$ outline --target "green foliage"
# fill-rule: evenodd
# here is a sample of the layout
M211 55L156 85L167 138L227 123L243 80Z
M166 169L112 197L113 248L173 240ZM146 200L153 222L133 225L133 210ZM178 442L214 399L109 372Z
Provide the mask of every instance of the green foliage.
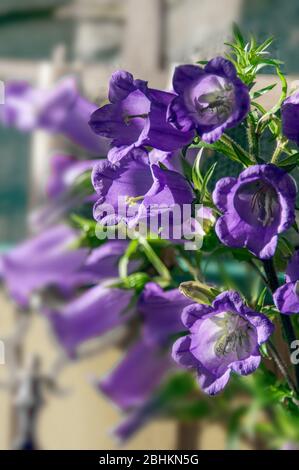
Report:
M192 168L191 177L194 188L199 194L198 202L201 203L207 202L212 203L211 195L208 190L208 185L212 177L217 164L217 161L211 166L203 176L200 167L200 162L203 154L204 148L201 148L196 158Z
M277 84L272 84L256 91L252 91L251 96L253 100L256 99L257 99L265 94L269 91L273 89L276 85Z
M249 41L246 40L237 25L234 25L233 32L233 42L229 43L225 43L231 48L231 51L225 55L235 66L238 74L242 81L250 87L252 87L255 81L257 73L265 67L269 66L277 68L283 63L280 61L269 57L268 49L273 42L274 38L272 37L263 42L262 44L258 45L254 37L251 37Z
M220 292L220 291L210 286L199 281L188 281L180 284L179 289L182 294L198 303L203 304L211 304L215 298Z
M141 293L144 288L144 287L150 280L150 278L146 273L142 272L136 272L132 274L122 278L118 281L112 284L111 286L116 287L121 289L134 290L137 294Z
M197 420L208 416L210 407L206 400L202 399L201 398L198 392L198 386L193 376L185 372L178 372L170 377L157 392L157 396L160 406L162 414L183 421Z
M138 247L138 241L136 240L132 240L129 244L123 255L120 259L119 264L119 274L120 278L126 278L128 273L128 264L130 259L135 253Z
M82 247L95 248L99 246L102 242L97 238L96 233L96 222L93 220L85 218L76 214L72 214L70 220L71 224L77 229L81 230L81 235L78 242L76 247Z
M277 162L277 165L281 167L284 170L288 172L291 172L299 163L299 152L295 151L289 155L281 160Z
M203 141L201 141L197 144L189 146L192 148L205 148L219 153L224 155L233 161L238 163L244 166L245 168L253 164L254 162L247 151L243 149L243 148L227 135L225 133L221 138L221 139L212 144L209 144ZM214 166L213 172L215 168Z

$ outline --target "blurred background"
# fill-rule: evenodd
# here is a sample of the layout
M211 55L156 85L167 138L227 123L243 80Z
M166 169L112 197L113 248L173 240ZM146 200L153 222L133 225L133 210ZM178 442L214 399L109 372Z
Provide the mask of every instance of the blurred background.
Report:
M282 2L277 0L155 0L0 0L0 79L5 82L12 79L25 80L34 85L49 88L59 78L71 73L78 75L84 96L99 104L106 100L108 80L113 70L121 68L131 71L137 78L149 80L151 87L170 87L172 70L175 64L207 59L224 52L224 42L230 39L232 22L237 22L243 30L253 32L260 41L273 34L277 39L274 46L276 56L285 60L285 70L293 81L299 73L299 4L297 0ZM89 373L102 374L114 364L120 354L116 351L68 367L63 374L63 385L70 389L68 397L46 397L47 405L42 413L40 427L41 447L47 449L103 449L114 448L116 444L107 432L118 420L118 412L91 388L87 380ZM43 201L45 182L47 178L51 155L58 150L67 153L73 150L68 142L59 137L36 131L32 134L22 134L18 131L1 127L0 216L0 249L4 251L26 237L30 231L27 220L29 211ZM150 424L126 448L169 449L175 448L176 430L172 422L163 421ZM26 350L40 352L45 363L50 362L53 355L53 348L42 319L37 318L26 342ZM0 431L0 449L8 449L13 428L9 395L3 389L0 401L1 426ZM224 448L224 431L214 426L207 426L200 436L200 448ZM0 339L10 329L14 316L13 307L1 293ZM269 106L280 92L279 86L265 97L265 105ZM262 86L273 82L273 78L265 73L260 79ZM0 378L6 374L5 366L0 366ZM76 149L76 153L88 158L81 150Z

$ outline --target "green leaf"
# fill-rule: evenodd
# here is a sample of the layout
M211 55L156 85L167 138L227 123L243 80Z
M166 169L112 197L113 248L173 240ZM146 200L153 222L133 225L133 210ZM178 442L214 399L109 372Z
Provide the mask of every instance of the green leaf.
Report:
M208 170L203 179L201 188L201 192L200 203L203 201L206 195L207 191L207 187L210 180L213 174L215 169L218 162L215 162Z
M265 51L273 42L275 38L272 36L267 39L259 46L255 49L256 53L260 53Z
M128 273L128 264L131 257L136 251L138 247L138 240L132 240L129 244L124 254L120 259L119 264L119 274L120 278L126 278Z
M275 385L268 387L267 392L267 396L268 400L272 402L281 401L285 400L285 398L292 398L293 395L290 389L284 384L278 384L280 385Z
M243 48L245 48L245 40L238 25L235 22L233 25L233 35L237 43Z
M200 168L200 164L201 158L203 154L204 148L201 148L198 153L198 155L197 155L192 168L192 174L191 172L192 177L192 181L195 189L199 191L203 190L202 189L203 178L201 174Z
M256 305L257 310L260 311L262 308L264 304L265 299L268 289L269 288L265 287L264 288L261 292L257 300Z
M133 289L138 293L142 292L144 288L145 284L147 284L150 280L149 276L145 273L141 272L137 272L123 278L122 279L111 286L129 290Z
M292 169L296 167L299 163L299 152L296 152L292 154L279 161L277 165L284 168L287 167L292 167Z
M90 230L95 230L96 224L95 220L82 217L76 214L72 214L71 216L71 220L77 227L86 232Z
M208 61L206 60L200 60L195 62L197 63L195 64L204 65L208 64Z
M269 112L271 114L275 114L280 108L284 100L286 99L287 95L287 91L288 87L286 78L279 67L280 66L276 66L276 72L281 82L281 94L279 99L277 103Z
M99 246L104 242L96 236L97 230L97 223L92 219L88 219L83 217L76 214L70 214L70 223L75 227L81 229L81 236L76 244L76 248L85 247L94 248Z
M192 180L192 167L188 161L184 158L182 158L181 161L183 172L183 173L187 180ZM195 147L198 148L197 144ZM194 146L190 146L191 148Z
M267 65L276 67L279 66L283 65L284 62L276 59L271 59L263 58L262 66L263 65Z
M269 358L270 356L267 349L267 345L268 344L264 343L259 347L261 353L263 357Z
M171 276L169 271L165 265L159 257L155 252L149 243L144 237L140 236L138 236L138 240L143 249L145 254L148 259L149 263L150 262L164 281L170 282L171 280Z
M198 145L191 145L190 148L205 148L220 153L224 155L230 159L241 164L246 167L251 166L254 162L250 158L249 154L240 146L233 141L227 134L223 134L220 140L212 144L209 144L201 140Z
M271 90L276 86L276 84L272 84L252 93L252 99L256 99L265 94Z
M230 249L230 251L234 258L239 261L250 261L252 258L252 256L248 250L244 248L233 248L235 249Z
M70 193L75 195L78 194L82 195L82 196L86 195L86 196L90 195L94 193L94 190L91 179L91 170L86 170L85 172L76 177L70 189L69 190Z
M220 140L220 142L224 143L228 149L231 149L231 153L233 156L233 160L237 161L247 167L253 164L253 162L250 157L248 153L238 144L230 137L226 134L223 134Z

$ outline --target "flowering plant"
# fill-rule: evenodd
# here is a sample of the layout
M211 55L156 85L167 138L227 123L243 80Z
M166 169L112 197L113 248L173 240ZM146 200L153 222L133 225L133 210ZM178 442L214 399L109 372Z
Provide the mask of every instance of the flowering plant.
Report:
M296 168L299 161L299 95L295 90L289 93L281 62L271 58L268 51L272 38L258 45L253 37L248 43L236 26L228 55L196 64L179 66L174 70L172 92L153 89L126 71L115 71L109 84L109 103L99 108L80 97L73 81L68 80L46 95L21 83L10 84L2 114L2 122L27 130L40 127L51 132L62 133L96 156L80 162L74 157L59 155L53 159L53 169L48 188L49 203L35 214L34 220L39 231L35 237L3 256L1 265L2 277L10 293L21 309L30 309L32 293L38 293L40 311L49 321L56 339L71 360L79 358L81 349L90 339L121 331L123 359L108 375L96 381L96 388L116 403L125 414L125 418L114 431L120 440L126 440L154 416L169 416L189 425L208 418L226 424L229 445L236 446L241 438L249 441L251 446L278 448L299 443L299 331L298 246ZM258 89L258 73L265 67L273 68L281 83L281 97L271 109L265 109L258 101L277 84Z

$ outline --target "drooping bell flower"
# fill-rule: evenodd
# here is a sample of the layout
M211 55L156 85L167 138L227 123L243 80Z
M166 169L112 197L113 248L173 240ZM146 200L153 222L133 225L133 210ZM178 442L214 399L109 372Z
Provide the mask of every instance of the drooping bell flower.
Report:
M299 312L299 251L296 251L292 257L288 265L286 272L286 283L277 289L273 297L276 306L280 312L284 314L291 315Z
M206 394L214 395L222 391L228 382L232 372L242 375L247 375L253 372L258 368L261 358L259 350L259 346L268 340L273 331L274 326L266 316L252 310L245 305L237 292L227 291L216 297L212 305L193 304L185 308L182 315L182 322L189 331L188 335L177 340L173 347L173 357L176 362L184 367L193 369L197 371L199 385Z
M168 121L176 128L184 132L188 132L195 129L200 137L206 142L211 143L219 139L225 130L235 127L245 118L249 111L250 107L250 98L248 88L237 76L236 70L233 64L225 58L217 57L209 61L204 68L194 65L186 65L178 66L175 70L173 80L173 89L178 95L170 104L168 110Z
M161 406L158 400L157 401L155 396L154 399L150 398L141 405L125 415L124 419L121 420L112 431L112 435L116 438L119 443L122 444L129 440L140 430L161 413Z
M88 101L80 95L76 81L73 77L68 77L59 81L52 89L48 90L33 88L30 84L20 81L13 81L6 84L5 97L5 104L0 107L0 112L1 120L5 125L17 128L22 131L28 132L38 128L54 133L61 133L74 142L95 155L102 156L106 156L109 148L109 140L95 135L91 130L88 123L90 117L97 107L96 105Z
M195 159L199 152L199 148L188 148L184 157L183 158L181 150L177 150L172 152L167 152L155 149L152 149L149 153L149 159L151 164L157 164L162 163L167 169L178 172L184 175L184 163L187 163L191 169L194 163Z
M281 107L282 127L282 132L284 136L293 141L299 146L299 90L286 99L283 103Z
M109 98L110 104L105 105L94 112L90 120L90 126L96 134L112 140L112 147L107 158L114 162L118 161L132 149L144 146L149 146L166 151L172 151L192 142L194 131L183 132L176 129L167 122L166 117L167 107L175 96L171 93L148 88L147 82L140 80L135 80L131 74L125 71L119 70L112 75L109 87Z
M142 223L147 224L151 222L151 228L157 225L160 235L164 228L160 218L162 214L169 215L170 225L181 225L184 219L184 205L190 207L194 197L191 187L185 178L177 172L162 168L157 164L150 165L147 152L140 149L133 149L123 159L116 164L106 160L98 163L94 168L92 176L92 181L99 198L94 208L94 216L97 221L107 225L114 225L123 220L130 228ZM176 214L178 220L174 219Z
M62 154L56 154L51 157L50 166L50 175L48 180L46 189L48 197L53 200L61 196L70 189L75 182L77 178L84 174L86 171L91 171L98 160L79 160L74 156Z
M84 248L76 249L72 246L79 240L80 233L68 226L60 225L51 228L31 239L27 240L2 256L2 276L10 295L21 307L28 308L32 294L48 287L56 287L63 296L72 296L75 288L87 285L92 285L101 280L118 275L118 261L127 246L127 241L110 241L89 253L88 249Z
M85 291L82 295L67 303L60 308L43 310L49 320L55 335L61 345L70 357L75 357L77 349L82 343L99 336L103 336L110 331L125 324L131 318L133 311L129 306L131 300L133 295L132 291L113 288L100 284Z
M160 383L173 366L170 354L165 353L163 350L148 344L142 339L132 346L117 366L96 384L97 388L119 407L123 410L128 410L142 405L152 392Z
M47 185L46 191L48 198L47 202L33 211L30 215L30 222L31 226L36 233L44 230L51 226L60 222L66 214L75 209L80 207L84 204L93 204L97 199L92 187L90 175L93 168L98 160L79 160L72 156L61 154L56 154L52 156L50 164L50 173Z
M142 316L143 320L143 326L144 338L147 343L151 345L159 345L162 347L169 343L169 340L176 334L182 332L181 314L184 308L192 303L192 300L187 298L177 289L172 289L168 291L164 291L160 286L155 283L151 282L146 284L138 303L138 309Z
M64 293L65 297L69 297L73 295L76 288L93 285L106 280L117 278L119 274L119 262L120 258L124 253L128 245L127 240L108 240L103 244L89 252L84 262L77 270L70 273L64 280L59 283L59 288L62 293ZM139 261L131 261L128 266L128 273L130 273L139 266Z
M267 259L274 255L277 244L278 235L292 226L295 216L295 203L297 188L294 179L283 170L272 164L265 164L252 166L241 173L238 178L226 177L217 182L213 195L214 203L223 214L216 223L216 232L220 240L226 245L233 247L245 247L260 259Z
M154 283L147 283L136 307L141 314L143 325L142 338L132 346L127 354L115 369L97 383L97 387L117 405L124 410L141 406L149 398L151 394L173 368L174 364L169 351L167 347L175 335L182 331L182 326L180 318L183 309L186 305L190 305L191 301L182 295L177 288L169 291L164 291Z
M88 255L88 249L83 249L73 250L69 249L74 242L78 239L78 232L67 226L59 225L31 239L27 240L14 248L9 252L3 255L2 259L3 269L3 277L9 293L16 302L22 307L28 307L31 294L35 291L41 289L47 285L57 285L64 281L72 272L78 270L85 260Z

